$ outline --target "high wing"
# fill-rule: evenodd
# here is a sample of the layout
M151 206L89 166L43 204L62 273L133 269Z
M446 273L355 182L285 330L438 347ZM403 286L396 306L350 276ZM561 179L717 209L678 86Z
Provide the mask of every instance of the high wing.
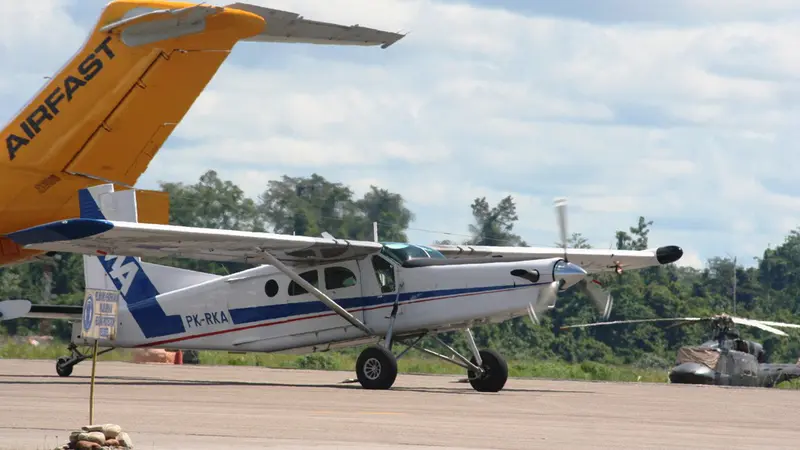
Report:
M321 44L374 46L379 44L384 50L405 36L403 34L388 32L356 25L346 26L333 23L308 20L295 13L243 3L233 3L225 8L243 10L260 16L265 20L266 26L261 33L243 40L248 41Z
M577 264L590 273L606 272L619 269L626 270L632 270L672 263L680 259L683 255L683 250L677 246L664 246L659 248L638 251L634 250L568 249L566 253L570 262ZM469 245L430 245L448 258L469 258L482 257L493 258L529 256L533 259L540 259L564 257L565 253L562 248L531 247L473 246Z
M103 254L148 257L176 257L227 262L271 263L271 256L288 265L314 264L352 259L379 252L383 246L377 242L285 235L269 233L225 230L80 218L49 223L10 233L7 237L22 247L28 249L85 254Z

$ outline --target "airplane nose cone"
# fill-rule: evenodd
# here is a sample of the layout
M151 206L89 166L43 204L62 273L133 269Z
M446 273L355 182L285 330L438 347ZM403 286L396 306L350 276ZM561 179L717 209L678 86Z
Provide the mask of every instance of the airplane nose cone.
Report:
M665 246L659 247L656 251L656 257L658 262L663 265L667 264L672 263L680 259L683 255L683 251L681 247L677 246Z
M562 261L555 266L554 271L554 280L562 279L565 281L565 285L569 286L578 282L588 275L587 271L575 264Z
M683 363L672 369L669 374L670 383L689 384L700 384L709 385L714 383L715 372L705 365L697 363Z

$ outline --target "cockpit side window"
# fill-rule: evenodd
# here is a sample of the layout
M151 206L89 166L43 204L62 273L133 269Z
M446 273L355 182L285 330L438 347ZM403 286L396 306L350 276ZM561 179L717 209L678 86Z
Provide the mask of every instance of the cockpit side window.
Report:
M357 282L355 274L347 268L337 266L324 269L326 289L340 289L355 286Z
M318 270L312 270L299 274L300 277L309 283L316 288L319 288L318 283ZM295 296L307 293L306 289L305 289L295 282L293 280L289 285L288 292L290 296Z
M375 272L377 279L379 285L382 293L392 293L395 289L395 276L394 267L388 261L377 255L373 255L372 260L373 268Z

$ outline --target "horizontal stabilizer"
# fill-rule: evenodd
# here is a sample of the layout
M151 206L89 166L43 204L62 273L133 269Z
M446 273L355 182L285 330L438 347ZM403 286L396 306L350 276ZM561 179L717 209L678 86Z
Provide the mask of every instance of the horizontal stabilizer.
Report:
M0 301L0 321L12 320L26 316L31 309L31 302L27 300L8 300L4 301Z
M184 8L154 10L148 11L143 8L137 8L130 11L143 11L136 15L130 16L102 27L100 31L111 33L118 32L123 43L132 47L144 45L163 40L167 40L186 35L202 32L205 28L205 19L209 16L222 12L223 8L205 5L198 5Z
M0 302L0 321L12 320L21 318L40 319L66 319L68 320L81 319L83 312L82 306L60 305L49 305L33 304L27 300L6 300Z
M249 41L270 42L305 43L314 44L375 46L380 45L384 50L404 37L405 35L355 25L347 26L333 23L308 20L295 13L243 3L236 3L226 6L226 8L243 10L260 16L266 20L266 26L262 33L244 40Z
M55 319L78 320L82 318L83 312L83 307L79 305L47 305L33 304L31 307L30 312L25 315L25 318Z

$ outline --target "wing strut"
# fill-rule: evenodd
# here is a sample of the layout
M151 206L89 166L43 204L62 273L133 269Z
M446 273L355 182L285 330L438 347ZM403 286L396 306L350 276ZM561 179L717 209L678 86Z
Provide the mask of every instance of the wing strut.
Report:
M369 335L375 335L374 331L369 328L328 296L316 288L300 276L290 268L285 265L278 259L272 255L265 249L259 247L259 250L264 256L268 263L274 266L324 303L335 312L360 330Z

